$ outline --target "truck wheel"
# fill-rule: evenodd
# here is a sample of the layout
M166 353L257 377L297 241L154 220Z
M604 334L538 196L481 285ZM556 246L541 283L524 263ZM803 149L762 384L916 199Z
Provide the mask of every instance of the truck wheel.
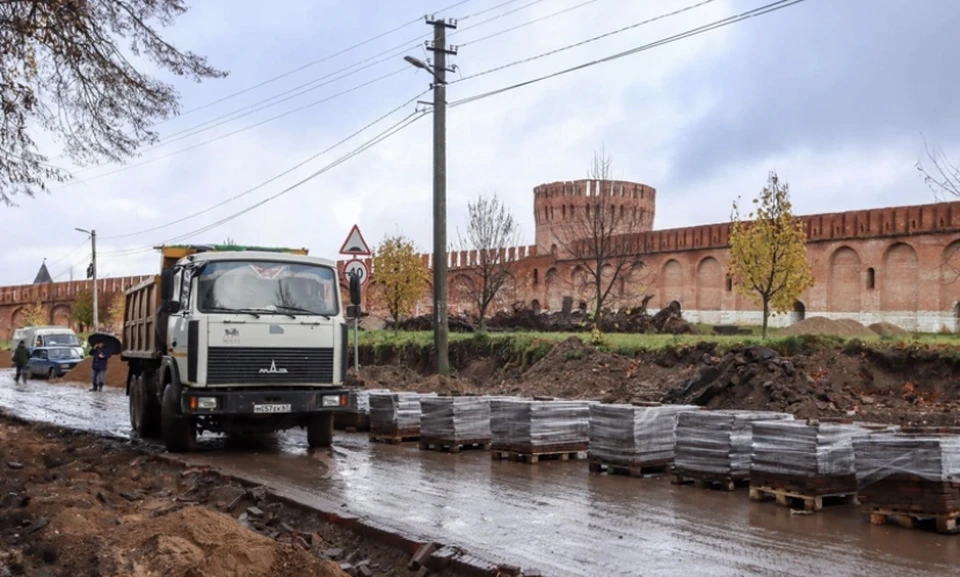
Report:
M170 384L165 387L162 398L161 417L161 426L162 438L168 452L189 452L193 447L196 441L196 427L192 420L181 413L179 387Z
M327 412L325 413L318 413L310 416L307 426L307 434L308 446L311 448L323 448L330 447L332 443L334 431L333 424L333 413Z
M140 375L131 376L129 401L131 426L140 438L152 438L158 436L160 432L160 410L147 389L145 376Z

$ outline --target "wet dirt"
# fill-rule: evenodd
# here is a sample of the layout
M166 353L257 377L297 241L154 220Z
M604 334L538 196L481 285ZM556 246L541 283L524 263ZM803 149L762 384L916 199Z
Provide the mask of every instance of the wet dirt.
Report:
M495 461L485 452L450 454L421 451L415 446L371 445L363 434L338 434L332 452L309 452L302 432L292 431L249 446L232 447L216 437L203 437L199 451L185 457L196 466L209 466L269 486L283 496L373 519L400 532L458 544L483 557L540 569L550 577L611 575L704 576L820 576L929 577L952 574L960 557L960 538L870 524L852 507L829 508L818 515L797 516L774 504L749 502L744 491L725 493L673 485L666 479L638 479L590 474L584 461L546 462L535 465ZM14 415L123 437L128 434L126 399L120 391L89 392L55 385L13 385L11 375L0 374L0 407Z

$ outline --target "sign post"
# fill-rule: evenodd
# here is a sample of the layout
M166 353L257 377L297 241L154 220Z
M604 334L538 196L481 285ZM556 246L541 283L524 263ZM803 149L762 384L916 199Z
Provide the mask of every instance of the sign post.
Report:
M354 224L340 250L340 254L354 257L345 264L343 272L345 278L351 289L351 303L354 315L354 358L355 372L359 378L359 320L361 308L359 288L366 284L369 274L366 263L358 259L359 256L370 256L372 252L361 234L358 225Z

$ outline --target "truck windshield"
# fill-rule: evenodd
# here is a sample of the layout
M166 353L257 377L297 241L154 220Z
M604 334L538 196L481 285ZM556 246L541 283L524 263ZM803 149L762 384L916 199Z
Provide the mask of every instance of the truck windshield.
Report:
M70 334L62 333L60 334L48 334L42 335L43 343L46 346L62 346L67 347L80 346L79 340L75 334Z
M287 315L294 314L332 316L338 313L336 273L331 267L278 262L223 261L207 263L198 278L197 289L197 303L201 312L223 312L229 310L255 311L259 313Z

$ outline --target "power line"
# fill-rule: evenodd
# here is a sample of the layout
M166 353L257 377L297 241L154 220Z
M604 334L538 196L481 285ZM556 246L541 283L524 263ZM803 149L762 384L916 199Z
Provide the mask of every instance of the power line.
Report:
M540 22L578 9L597 2L599 0L588 0L581 3L555 12L529 21L507 29L458 45L459 49L470 45L491 39Z
M428 33L404 43L378 53L368 58L267 98L191 127L174 133L177 138L163 140L159 143L144 150L150 151L176 141L193 136L297 97L322 86L327 85L352 75L362 70L390 60L401 53L419 46L419 41L428 38L432 35ZM251 126L157 157L128 165L84 179L66 183L53 189L61 188L108 176L179 154L259 126L340 96L352 90L352 88L331 97L315 101L277 116L272 117ZM383 55L389 55L341 76L269 104L264 104L303 88L308 87L335 74L349 70ZM473 29L545 0L535 0L515 9L502 13L476 23L462 30ZM359 88L402 72L405 68L355 87ZM491 8L472 14L476 16L517 1L509 0ZM77 171L79 174L98 167L95 166ZM244 113L232 118L226 118L238 113ZM211 126L205 126L211 123L216 123Z
M173 118L179 118L210 107L279 80L348 52L406 28L423 20L419 17L408 21L396 27L329 55L315 60L256 84L181 113ZM444 12L467 3L473 0L461 0L440 9L436 13ZM173 119L172 118L153 125L158 125Z
M170 152L166 154L117 168L113 170L86 178L84 182L95 180L159 161L212 143L252 129L331 100L412 69L408 67L403 67L381 76L326 97L287 111L256 123L210 139ZM55 189L63 188L74 183L68 183Z
M803 2L806 0L781 0L699 27L641 46L546 75L448 103L451 108L469 103L560 76L641 52L717 29L755 17L762 16Z
M240 193L199 211L170 222L150 228L129 233L101 237L105 240L127 238L157 231L190 220L252 193L300 168L308 163L340 146L411 104L426 93L429 89L420 93L399 105L342 139L323 150L309 157L297 164L261 183Z
M420 112L414 112L348 153L290 186L271 196L261 200L241 210L203 227L175 237L162 241L161 245L182 241L216 228L241 216L296 189L310 181L360 154L399 132L430 113L430 110ZM141 248L110 253L111 256L127 256L152 251L155 245Z
M496 72L501 70L547 57L575 48L618 34L655 22L681 14L711 3L715 0L701 0L700 2L629 25L573 44L566 45L556 49L523 59L512 62L480 72L460 78L450 83L452 84L461 82Z

